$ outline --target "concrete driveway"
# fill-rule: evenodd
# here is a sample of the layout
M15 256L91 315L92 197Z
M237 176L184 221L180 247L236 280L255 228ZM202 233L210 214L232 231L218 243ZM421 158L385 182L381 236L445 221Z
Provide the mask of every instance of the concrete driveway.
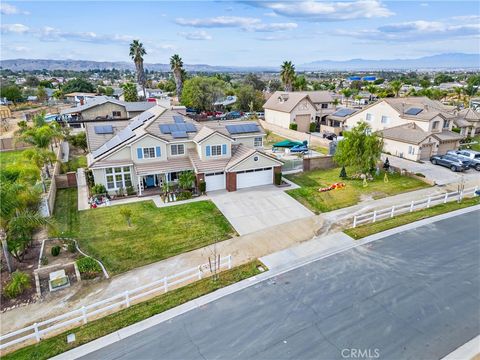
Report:
M225 216L240 235L246 234L284 223L314 215L313 213L288 195L281 189L273 185L267 185L246 189L242 189L235 192L220 191L210 192L207 194Z
M438 185L458 184L463 176L466 186L474 186L480 184L480 173L474 169L470 169L464 172L453 172L449 169L445 167L431 164L428 160L420 163L393 156L382 154L382 161L388 156L389 161L392 166L399 167L408 171L416 173L421 173L425 175L427 179L434 181Z

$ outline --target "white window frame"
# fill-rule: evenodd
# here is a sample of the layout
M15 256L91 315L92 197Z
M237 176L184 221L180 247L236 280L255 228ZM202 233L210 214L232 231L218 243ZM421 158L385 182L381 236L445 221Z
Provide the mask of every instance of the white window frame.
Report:
M185 144L174 144L170 145L170 151L172 156L177 156L184 155L185 153ZM180 153L179 150L182 149L182 150ZM174 150L175 148L175 152Z
M210 156L222 156L222 145L211 145L210 150ZM219 151L218 153L214 153L214 149L219 149Z
M436 120L432 122L432 130L436 130L440 128L440 121Z
M369 113L367 113L366 116L366 121L371 122L373 121L373 114Z
M388 116L382 115L381 119L381 123L384 124L389 124L390 122L390 120Z
M117 190L121 188L125 188L129 186L133 186L132 175L130 166L116 166L118 167L105 168L105 182L107 190ZM110 182L114 187L108 186ZM117 179L118 176L121 179ZM111 182L109 179L110 176ZM129 182L129 184L126 183Z
M156 158L156 151L155 147L144 147L143 149L142 147L143 159L151 159ZM153 151L153 155L152 157L150 151Z
M415 155L415 148L413 146L409 145L408 152L409 155Z
M262 147L263 145L263 137L254 137L254 147Z

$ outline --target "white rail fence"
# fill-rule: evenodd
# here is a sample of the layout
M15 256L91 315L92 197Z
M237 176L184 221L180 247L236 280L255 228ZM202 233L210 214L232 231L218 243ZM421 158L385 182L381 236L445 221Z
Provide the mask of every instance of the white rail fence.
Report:
M360 215L353 216L353 228L366 223L375 223L376 221L383 220L402 214L428 208L432 206L451 201L459 201L468 196L474 196L478 188L476 187L465 190L435 195L417 201L413 201L407 204L397 205L379 210L377 210Z
M199 280L212 274L211 269L231 269L232 265L232 255L219 258L217 265L214 260L212 264L207 263L158 280L132 290L128 290L115 296L77 309L50 319L31 325L4 335L0 337L0 350L29 340L34 338L38 343L44 337L50 333L57 333L61 331L65 331L75 326L88 323L87 322L109 314L124 308L128 308L133 302L139 302L140 299L158 293L166 293L173 287L182 283L195 279Z

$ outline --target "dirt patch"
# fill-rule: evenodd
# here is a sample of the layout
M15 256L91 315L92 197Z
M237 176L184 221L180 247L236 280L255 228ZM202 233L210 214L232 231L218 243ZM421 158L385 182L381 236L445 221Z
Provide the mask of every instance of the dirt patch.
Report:
M65 241L58 239L54 239L45 241L44 250L42 256L42 260L41 267L46 265L50 266L55 265L65 264L73 262L79 257L79 253L75 250L75 252L71 252L69 249L69 241ZM52 247L59 246L61 250L59 256L52 256ZM46 259L47 263L44 263Z

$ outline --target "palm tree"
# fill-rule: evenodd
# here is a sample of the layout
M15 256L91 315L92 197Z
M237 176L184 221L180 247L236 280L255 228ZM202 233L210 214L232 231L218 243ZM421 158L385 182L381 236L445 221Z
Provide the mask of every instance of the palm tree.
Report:
M147 54L145 49L142 43L138 40L133 40L130 46L130 56L133 60L135 64L137 77L137 83L142 86L144 98L146 98L146 94L145 85L146 81L145 74L143 66L143 56Z
M398 97L399 95L399 93L403 85L403 83L402 82L398 80L395 80L390 83L390 87L393 92L395 95L395 97Z
M36 128L29 128L19 135L19 140L32 145L38 148L45 149L49 146L53 138L53 132L51 126L46 125Z
M179 186L183 189L192 189L195 181L195 176L193 172L191 171L183 171L179 176L178 183L179 181Z
M347 108L348 106L348 100L353 93L353 90L349 88L344 88L346 89L342 89L341 92L344 96L346 100L346 103L345 101Z
M175 77L176 91L178 101L180 101L183 85L183 62L181 58L178 54L174 54L170 59L170 66L173 73L174 79Z
M462 101L462 97L463 89L460 87L456 87L452 90L454 90L456 99L457 101L457 107Z
M281 66L281 70L280 74L283 85L284 85L285 91L292 91L292 85L296 77L295 72L295 67L291 61L285 61Z
M369 84L366 88L366 89L370 94L375 95L377 93L378 89L374 84Z
M48 164L51 164L57 160L55 154L48 150L39 148L37 149L29 149L25 150L23 154L24 158L29 160L40 170L41 174L41 179L42 183L43 191L46 192L46 186L43 178L49 178L51 177L50 173L48 169Z

